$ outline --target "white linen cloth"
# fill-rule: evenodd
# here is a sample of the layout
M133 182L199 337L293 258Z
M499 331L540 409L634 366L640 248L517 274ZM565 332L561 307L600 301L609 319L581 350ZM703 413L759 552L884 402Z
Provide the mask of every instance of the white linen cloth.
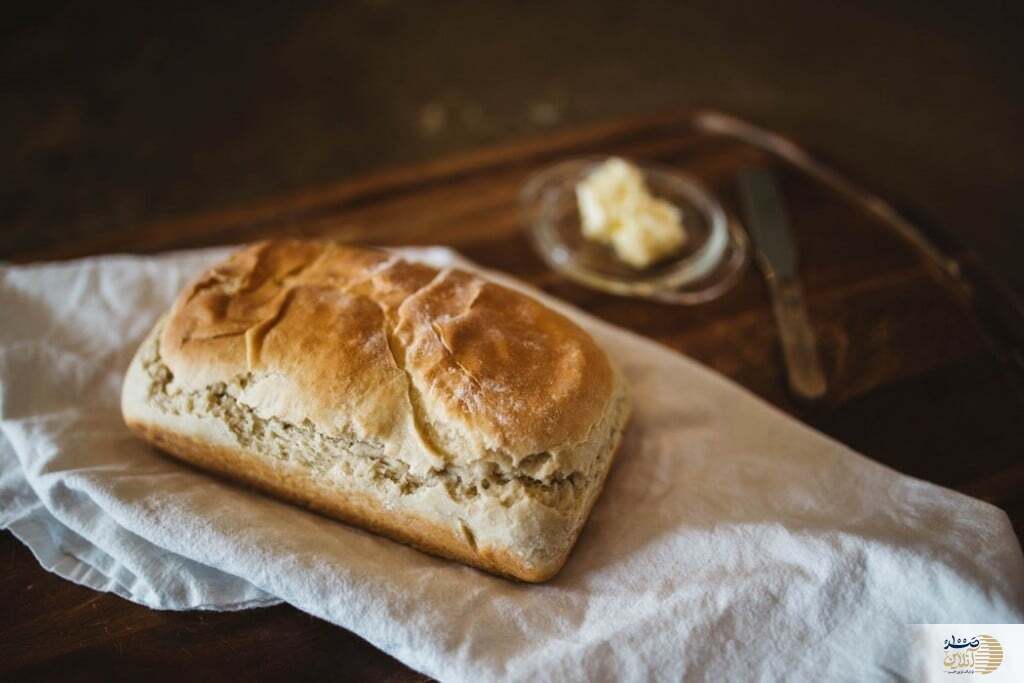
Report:
M209 250L152 257L113 256L0 270L0 523L27 544L46 570L153 608L227 610L285 602L353 631L416 669L444 680L748 680L752 679L863 680L910 676L911 623L1015 622L1024 619L1024 556L1005 513L987 503L893 472L789 418L728 380L673 351L545 298L592 333L624 369L633 389L635 416L606 487L565 569L547 585L518 584L430 556L219 480L166 458L130 435L120 420L119 395L123 373L138 343L185 282L227 252ZM405 254L440 266L458 261L448 249L406 250Z

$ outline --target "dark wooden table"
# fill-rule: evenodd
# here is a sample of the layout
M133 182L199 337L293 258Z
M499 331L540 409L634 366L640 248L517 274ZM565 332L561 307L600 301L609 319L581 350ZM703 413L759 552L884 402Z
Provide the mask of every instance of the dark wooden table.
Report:
M447 244L484 266L510 272L611 322L636 331L694 357L813 426L897 470L988 500L1007 511L1019 534L1024 527L1024 402L1022 389L1024 311L976 259L933 230L925 231L941 258L929 254L849 198L748 142L699 130L688 114L621 121L552 135L249 204L230 211L69 237L56 244L19 235L15 260L26 261L121 251L143 252L244 241L268 235L313 235L380 245ZM815 406L798 405L788 394L766 287L753 268L722 300L687 309L607 296L568 283L542 266L522 232L516 196L526 176L547 164L572 155L612 153L670 164L698 176L737 211L735 171L748 164L769 164L778 167L802 253L803 278L830 385L828 399ZM418 679L419 675L349 633L284 606L240 613L161 613L82 588L46 573L9 533L2 535L0 677L139 679L154 672L201 672L206 677ZM0 234L0 252L11 253L11 247Z

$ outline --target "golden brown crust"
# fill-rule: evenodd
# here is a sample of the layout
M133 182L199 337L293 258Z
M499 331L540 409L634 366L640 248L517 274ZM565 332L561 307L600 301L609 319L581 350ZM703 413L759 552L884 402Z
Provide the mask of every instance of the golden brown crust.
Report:
M568 553L582 529L582 522L575 530L572 541L559 559L545 566L527 566L514 553L489 547L470 548L462 537L449 528L425 518L396 513L385 506L374 495L349 492L343 497L305 470L294 468L286 475L279 464L256 458L243 450L218 446L141 421L127 419L126 424L136 435L181 460L235 481L250 485L290 502L296 503L332 518L375 532L434 555L461 562L506 577L533 583L547 581L559 572L568 557ZM583 513L581 522L587 518L603 487L610 468L605 467ZM618 447L617 442L610 455L613 459Z
M247 247L204 275L184 291L173 308L160 340L165 361L180 383L192 388L228 381L248 372L265 385L252 388L245 400L261 414L311 422L320 431L385 443L415 440L435 457L412 465L419 468L439 467L452 457L470 461L491 458L495 450L515 463L535 453L559 451L583 441L606 407L612 391L612 371L604 354L579 326L530 298L457 269L441 271L397 260L382 252L315 242L271 241ZM565 473L579 469L579 463L565 463Z

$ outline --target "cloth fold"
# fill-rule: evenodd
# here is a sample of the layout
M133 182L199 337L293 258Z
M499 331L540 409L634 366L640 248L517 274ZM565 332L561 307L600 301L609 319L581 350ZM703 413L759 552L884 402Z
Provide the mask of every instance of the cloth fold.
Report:
M561 574L546 585L517 584L427 555L212 477L171 460L133 438L120 422L119 393L123 373L138 343L186 281L227 253L219 249L147 257L110 257L0 269L0 522L30 548L44 568L76 582L158 609L241 609L283 601L353 631L418 670L444 680L675 680L683 676L725 678L858 679L911 675L912 623L997 623L1024 619L1024 556L1006 515L997 507L897 473L796 422L721 376L670 350L529 290L585 327L622 366L631 385L636 410L622 450L576 549ZM401 249L403 255L436 265L472 267L448 249ZM526 287L503 275L486 273L509 286Z

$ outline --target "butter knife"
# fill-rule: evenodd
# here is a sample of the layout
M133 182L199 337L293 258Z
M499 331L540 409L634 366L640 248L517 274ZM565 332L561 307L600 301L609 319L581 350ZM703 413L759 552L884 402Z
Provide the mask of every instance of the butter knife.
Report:
M749 231L757 250L757 259L770 289L791 391L798 397L809 400L819 399L825 395L827 386L818 353L816 339L809 321L802 288L797 275L797 252L782 198L773 173L765 168L748 168L740 172L739 183Z

